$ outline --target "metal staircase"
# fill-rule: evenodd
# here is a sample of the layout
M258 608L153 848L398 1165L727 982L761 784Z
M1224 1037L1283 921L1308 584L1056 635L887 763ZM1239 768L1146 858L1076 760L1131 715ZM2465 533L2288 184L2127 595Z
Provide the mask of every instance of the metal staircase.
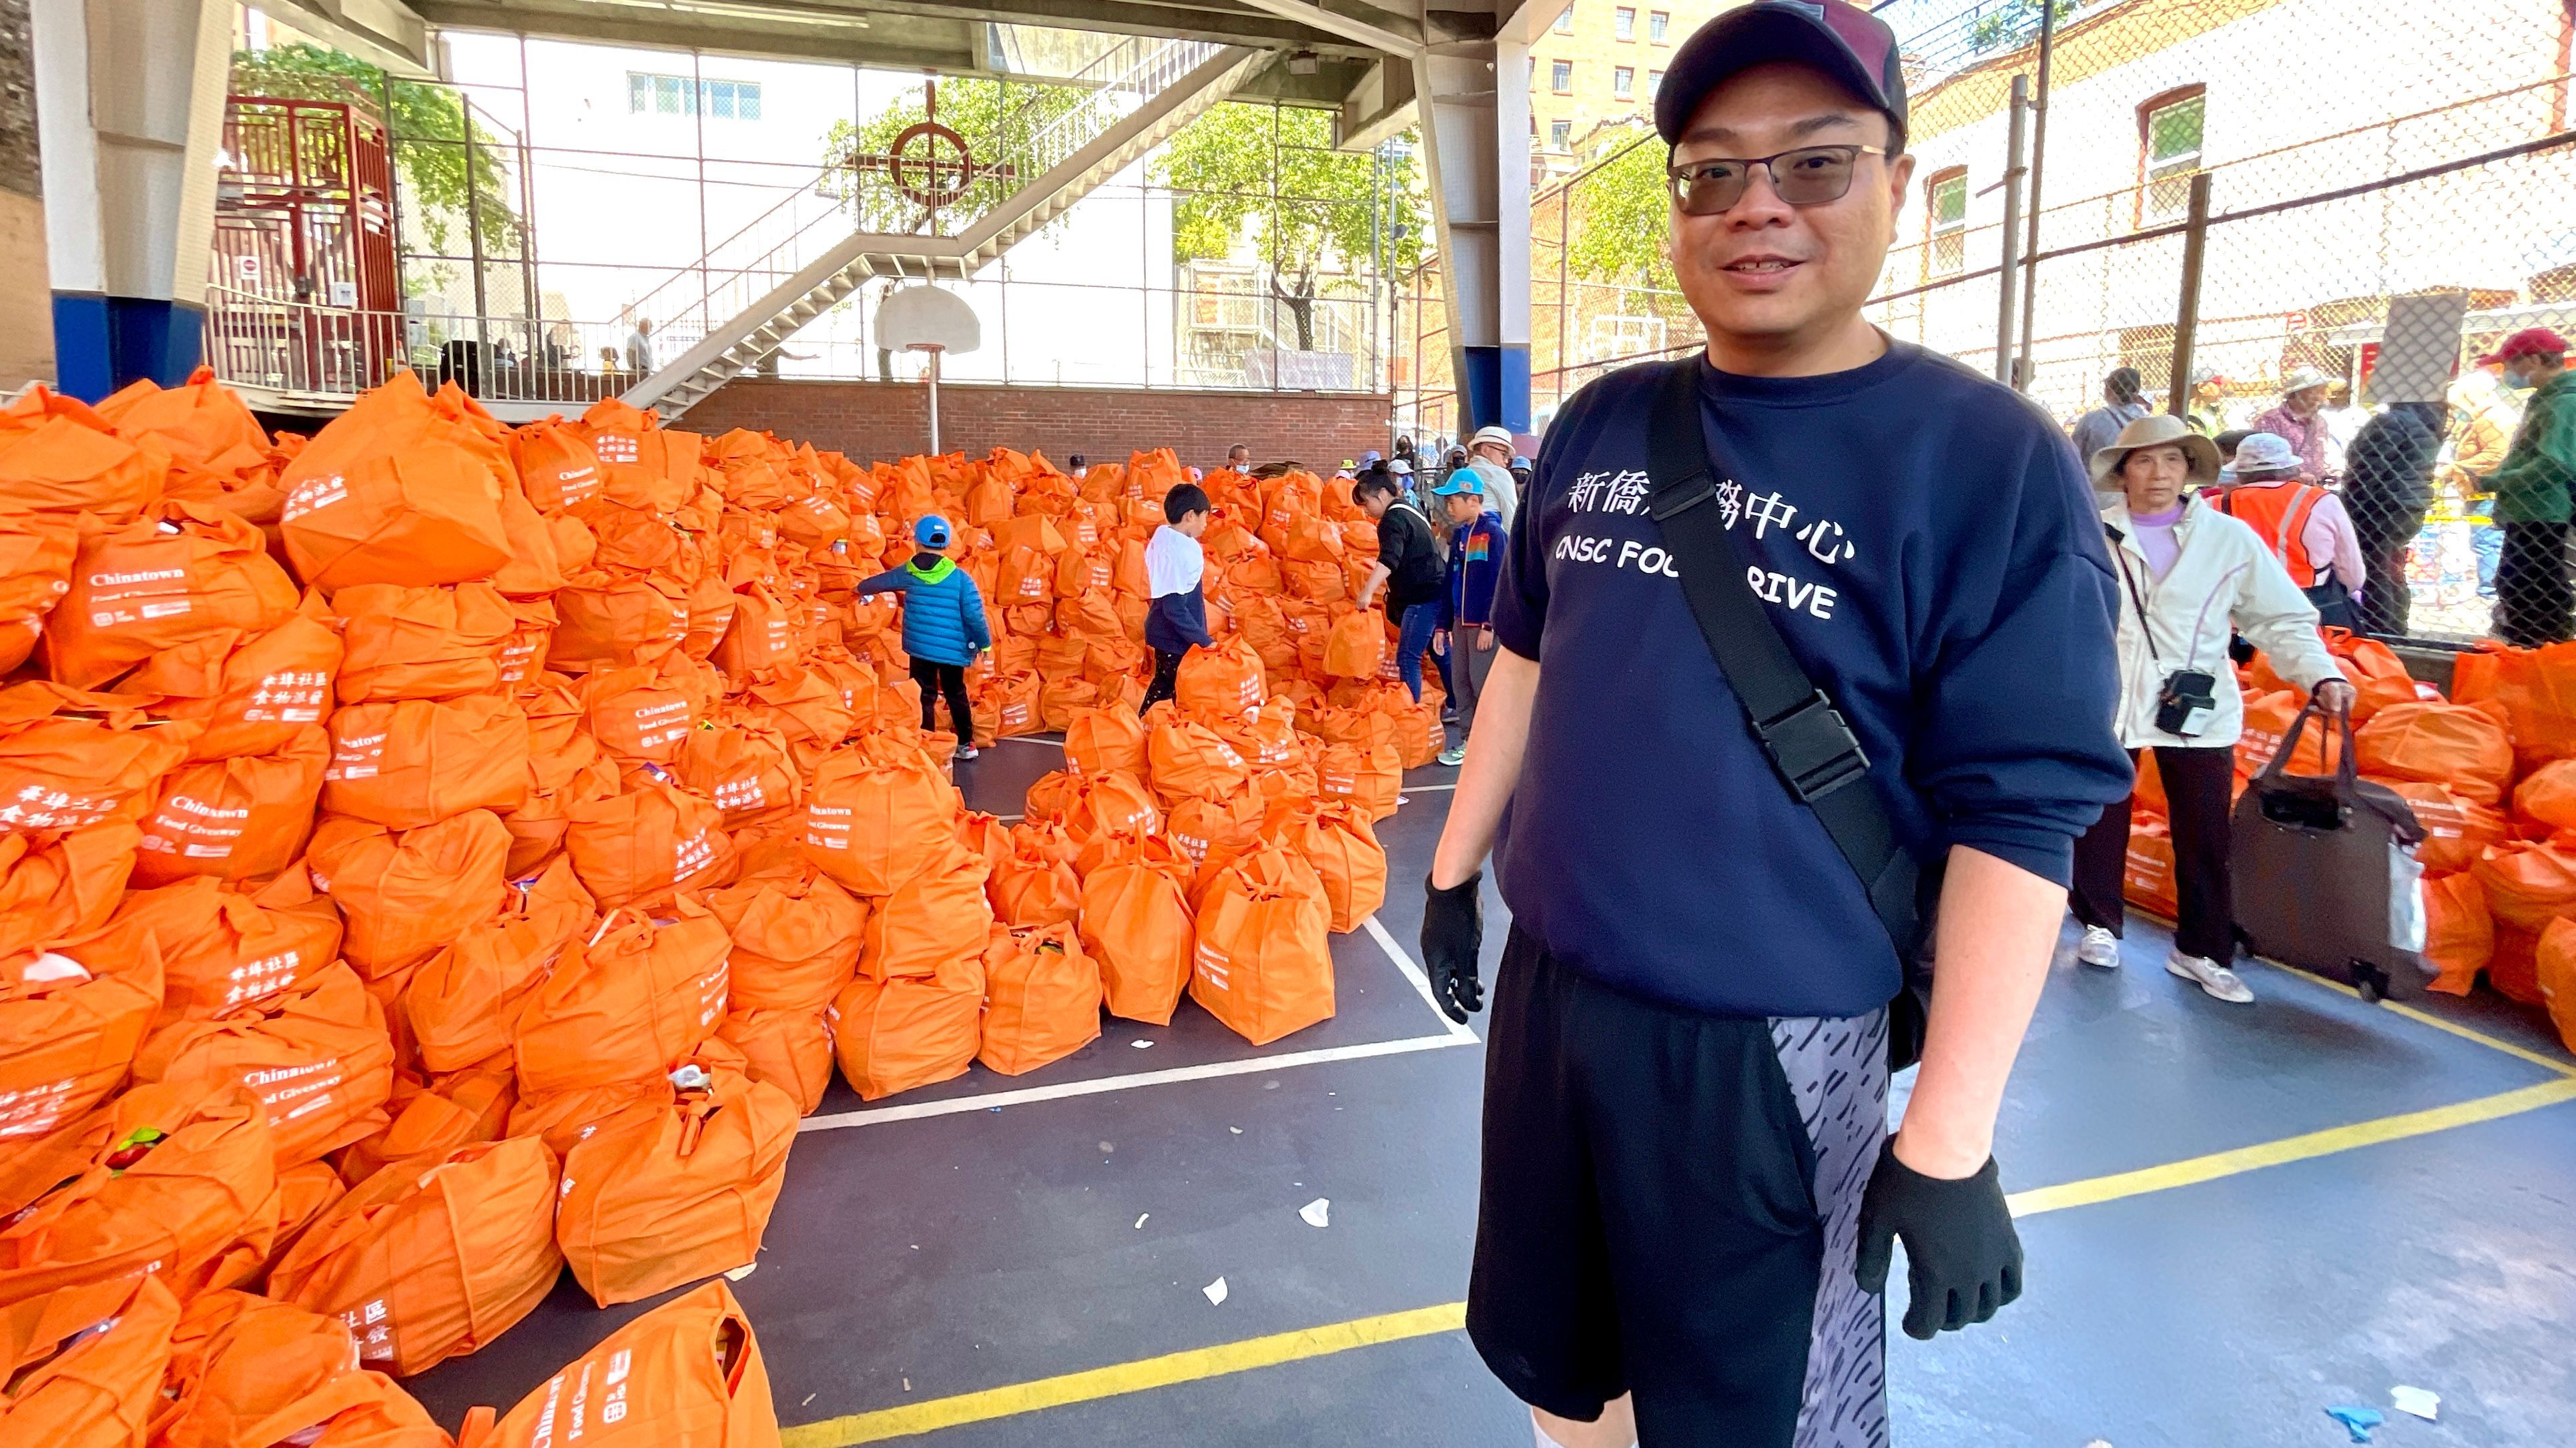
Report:
M910 219L910 231L858 230L861 215L886 216L891 183L838 164L822 167L781 202L711 250L703 264L676 275L635 306L665 332L701 340L623 393L625 401L672 419L731 379L754 369L786 340L876 276L964 280L1043 227L1231 93L1262 55L1258 49L1200 41L1134 38L1111 48L1069 84L1087 88L1079 101L1039 122L1013 127L998 162L1016 186L978 182L956 206L936 208ZM872 197L860 193L869 181L885 187Z

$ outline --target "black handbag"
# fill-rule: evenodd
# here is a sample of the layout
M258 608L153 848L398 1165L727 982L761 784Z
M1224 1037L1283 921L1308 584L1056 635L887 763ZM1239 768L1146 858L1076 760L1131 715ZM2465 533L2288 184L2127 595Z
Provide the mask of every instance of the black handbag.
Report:
M2426 833L2402 795L2358 777L2349 717L2339 718L2341 749L2333 775L2293 776L2285 771L2309 722L2323 711L2312 699L2287 730L2280 748L2238 799L2231 818L2231 860L2238 932L2255 953L2353 986L2367 999L2410 999L2420 994L2435 972L2418 953L2393 944L2394 916L2421 903L2395 897L2399 889L2413 890L2420 872L2397 860L2397 850L2422 843Z
M1903 986L1888 1008L1890 1068L1901 1069L1920 1060L1931 989L1931 922L1939 892L1940 867L1925 871L1897 839L1884 803L1866 778L1870 760L1843 717L1794 656L1751 585L1715 503L1717 483L1702 429L1694 357L1667 366L1649 426L1649 509L1676 569L1690 611L1785 789L1814 812L1862 884L1903 968Z

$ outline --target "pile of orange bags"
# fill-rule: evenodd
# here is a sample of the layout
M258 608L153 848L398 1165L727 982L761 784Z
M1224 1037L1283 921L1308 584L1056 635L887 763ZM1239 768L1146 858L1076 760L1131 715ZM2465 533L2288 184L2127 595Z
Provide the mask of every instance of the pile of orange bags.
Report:
M1354 607L1376 540L1343 481L1217 478L1205 589L1219 646L1191 654L1174 701L1142 719L1147 542L1183 469L1163 450L1073 477L1012 450L867 465L751 431L701 438L616 401L514 430L456 390L400 374L309 439L270 434L204 371L177 389L139 383L94 408L34 387L0 415L0 953L0 1306L20 1322L0 1422L53 1442L214 1441L253 1419L288 1435L445 1444L392 1377L480 1348L528 1313L566 1267L602 1305L636 1300L752 1261L796 1132L837 1068L868 1099L986 1068L1018 1075L1084 1048L1111 1013L1166 1023L1186 993L1257 1042L1332 1014L1331 932L1357 928L1386 891L1373 822L1392 812L1401 773L1440 748L1439 703L1403 691L1382 617ZM959 741L924 729L894 600L855 587L911 554L912 522L935 511L955 522L955 559L984 592L996 649L968 673L980 736L1063 729L1067 769L1040 783L1017 827L966 810L945 766ZM745 1374L707 1381L688 1333L730 1334L731 1299L716 1285L633 1324L675 1358L653 1411L744 1411ZM489 1441L525 1437L524 1405Z
M2431 989L2465 996L2483 974L2507 998L2546 1009L2571 1051L2576 1053L2576 644L2529 650L2489 643L2456 659L2451 699L2412 677L2385 644L2326 628L2322 640L2356 690L2354 746L2358 773L2404 797L2427 833L2416 854L2423 868ZM2175 908L2166 806L2151 754L2140 762L2128 882L2130 903L2169 916ZM2260 653L2238 673L2246 699L2244 732L2237 746L2236 791L2273 759L2304 698ZM2311 725L2289 770L2324 775L2338 764L2328 732Z

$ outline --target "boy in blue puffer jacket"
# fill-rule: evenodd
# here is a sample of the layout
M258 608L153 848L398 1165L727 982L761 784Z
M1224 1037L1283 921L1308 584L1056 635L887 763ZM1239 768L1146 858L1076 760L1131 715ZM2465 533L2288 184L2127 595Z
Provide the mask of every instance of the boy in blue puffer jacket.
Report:
M856 590L862 596L891 591L904 592L902 644L911 661L911 674L921 693L924 732L934 729L934 700L944 695L957 741L956 759L972 759L978 755L963 670L993 645L980 592L971 578L943 553L953 536L944 517L929 514L916 523L913 532L918 551L906 565L865 580Z

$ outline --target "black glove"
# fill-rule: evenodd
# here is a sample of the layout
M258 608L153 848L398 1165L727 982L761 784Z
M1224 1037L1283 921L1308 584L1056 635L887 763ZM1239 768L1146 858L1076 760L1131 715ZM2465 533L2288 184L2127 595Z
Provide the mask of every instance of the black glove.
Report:
M1866 1188L1859 1213L1856 1273L1861 1288L1872 1293L1884 1293L1895 1239L1903 1237L1909 1260L1909 1304L1902 1323L1905 1333L1921 1341L1989 1318L2021 1294L2023 1254L1992 1156L1976 1174L1963 1179L1938 1179L1916 1172L1898 1159L1890 1138Z
M1483 995L1478 959L1481 937L1480 870L1461 883L1443 891L1426 878L1426 899L1421 938L1422 955L1436 1005L1452 1020L1463 1025L1471 1013L1482 1009Z

